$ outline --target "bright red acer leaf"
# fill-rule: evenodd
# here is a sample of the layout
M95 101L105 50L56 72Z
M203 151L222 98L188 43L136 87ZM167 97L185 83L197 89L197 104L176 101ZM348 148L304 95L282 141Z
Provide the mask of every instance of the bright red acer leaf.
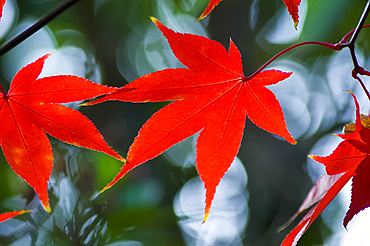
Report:
M212 10L223 0L210 0L209 4L208 5L204 11L201 15L196 21L198 21L204 18L212 12Z
M355 96L351 93L355 101L356 107L356 117L355 132L346 134L338 134L338 136L344 139L333 152L331 155L325 157L315 156L309 156L324 165L327 173L322 176L311 189L309 193L298 211L288 222L288 224L293 221L295 217L319 201L321 201L310 210L293 230L287 235L282 244L283 246L296 245L302 235L319 215L340 191L349 180L353 177L352 184L352 195L351 204L342 224L346 227L348 223L353 217L356 214L370 205L370 191L368 188L370 184L369 174L370 170L370 129L364 127L361 123L361 118L359 112L359 106Z
M19 215L23 215L22 214L31 212L31 210L19 210L21 211L16 211L4 213L0 214L0 223L12 218Z
M49 140L44 132L67 143L103 152L118 159L123 160L117 153L108 146L101 135L92 122L79 112L59 104L83 100L114 92L116 89L97 84L80 77L61 75L37 79L42 70L45 59L50 55L46 55L21 69L13 78L8 94L0 85L0 117L1 121L0 134L0 143L4 154L11 168L34 188L46 210L50 211L47 185L53 164L53 156Z
M283 0L284 3L288 9L289 12L292 17L292 18L294 22L294 28L296 28L298 24L299 20L298 7L300 4L301 0Z
M250 120L263 129L284 138L292 144L297 143L288 132L281 107L273 93L264 86L275 84L289 77L292 73L286 73L276 70L263 71L252 78L248 78L243 75L242 62L240 52L231 40L228 52L220 43L201 36L177 33L164 26L157 19L151 18L168 40L175 55L187 68L167 69L149 74L137 79L114 93L92 103L96 103L111 100L140 102L174 101L157 112L144 124L134 142L131 146L127 158L127 162L112 182L105 187L103 191L109 188L133 168L159 155L175 144L200 131L196 146L197 151L196 163L198 172L206 187L206 203L205 214L208 215L217 185L230 166L238 151L240 146L247 114Z

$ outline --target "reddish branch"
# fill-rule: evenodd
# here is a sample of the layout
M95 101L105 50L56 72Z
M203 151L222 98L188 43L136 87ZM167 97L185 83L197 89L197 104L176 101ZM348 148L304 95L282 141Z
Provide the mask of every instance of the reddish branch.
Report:
M365 92L370 101L370 94L366 88L366 87L362 81L358 76L358 74L363 75L370 76L370 72L361 67L358 63L355 52L355 42L362 28L370 27L370 25L363 25L366 19L370 10L370 0L369 0L366 5L357 25L355 29L346 34L338 43L334 44L325 42L313 41L304 42L293 45L281 51L275 55L252 74L244 78L244 81L248 81L254 77L279 57L285 53L295 48L306 45L313 44L320 45L337 51L341 50L347 46L350 50L351 55L354 66L352 73L352 77L360 82L360 84ZM348 43L347 41L351 36L351 39Z

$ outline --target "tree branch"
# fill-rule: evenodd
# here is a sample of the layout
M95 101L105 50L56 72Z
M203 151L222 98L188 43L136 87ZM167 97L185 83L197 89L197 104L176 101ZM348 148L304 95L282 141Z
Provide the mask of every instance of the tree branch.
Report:
M80 0L70 0L58 6L54 11L53 11L43 17L36 23L26 30L4 45L3 44L0 48L0 56L4 55L6 53L15 47L29 37L46 25L52 20Z

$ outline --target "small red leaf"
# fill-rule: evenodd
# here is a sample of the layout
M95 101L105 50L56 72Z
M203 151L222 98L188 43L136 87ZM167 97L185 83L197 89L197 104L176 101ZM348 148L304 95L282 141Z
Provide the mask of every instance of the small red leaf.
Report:
M19 215L23 215L22 214L31 212L31 210L19 210L21 211L16 211L4 213L0 214L0 223L12 218Z
M316 203L321 200L328 191L333 185L342 175L342 174L333 175L329 175L325 174L320 177L312 187L304 200L298 210L283 226L279 227L278 231L284 230L287 227L293 222L296 217Z
M200 131L196 146L196 166L201 179L204 183L206 192L205 219L208 215L216 188L238 152L243 134L247 114L251 121L262 129L282 137L292 144L297 143L288 132L281 107L273 93L264 86L275 84L289 77L292 73L286 73L276 70L263 71L251 79L247 79L243 74L241 55L235 44L230 40L229 52L219 43L204 37L190 34L177 33L167 28L156 19L151 18L167 39L175 55L187 68L167 69L149 74L137 79L121 89L90 104L111 100L139 102L174 101L157 112L144 124L129 151L126 163L116 177L102 191L106 190L113 185L129 171L135 167L159 155L175 144Z
M296 245L301 237L308 228L320 214L334 198L351 178L353 176L355 169L352 169L342 175L327 191L320 202L308 212L295 228L287 235L281 245L282 246L292 246ZM339 176L335 175L334 180Z
M46 55L21 69L13 79L8 93L0 92L0 117L2 124L0 130L0 143L6 158L11 168L31 186L38 195L45 209L50 212L49 200L47 190L49 177L51 173L53 164L53 156L51 146L45 132L61 140L71 144L103 152L122 161L124 159L108 146L99 132L90 120L77 111L58 104L87 99L116 91L116 89L97 84L76 76L56 76L37 79L43 67L45 59L50 55Z

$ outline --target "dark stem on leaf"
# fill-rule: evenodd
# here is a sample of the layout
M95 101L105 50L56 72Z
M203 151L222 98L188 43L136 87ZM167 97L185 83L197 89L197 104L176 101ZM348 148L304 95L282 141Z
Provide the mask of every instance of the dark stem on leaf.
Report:
M52 20L70 7L75 3L81 0L70 0L62 4L53 11L43 17L36 23L32 26L4 45L3 44L0 48L0 56L4 55L6 53L12 49L39 30L46 25Z
M343 43L342 46L344 47L348 47L350 50L352 59L354 66L354 70L358 72L360 71L361 67L359 66L355 52L355 43L358 36L362 28L370 10L370 0L368 0L366 5L353 34L350 41L347 43Z
M352 72L352 77L355 79L357 79L365 92L369 100L370 100L370 94L366 88L364 83L363 82L358 76L358 72L354 70Z
M360 68L360 64L359 66L355 52L355 45L351 43L350 43L348 47L350 50L352 61L354 66L354 70L358 72Z
M358 23L349 43L352 44L354 44L365 22L370 10L370 0L368 0L365 7L363 12Z

